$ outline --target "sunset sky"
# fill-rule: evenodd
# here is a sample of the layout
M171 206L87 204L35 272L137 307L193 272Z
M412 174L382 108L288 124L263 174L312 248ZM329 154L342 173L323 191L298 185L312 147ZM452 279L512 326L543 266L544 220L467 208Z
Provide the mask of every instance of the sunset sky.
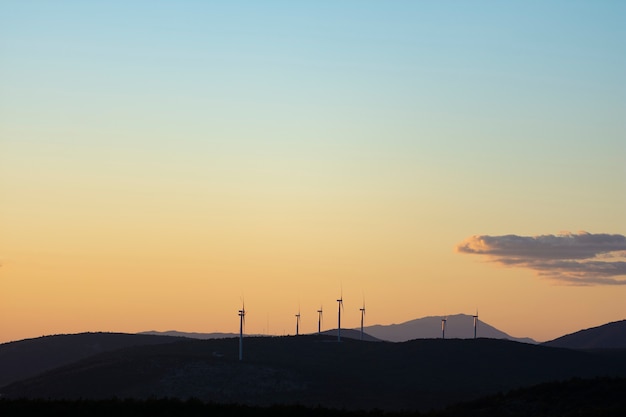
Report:
M238 332L240 303L245 300L247 333L293 334L299 308L304 333L317 330L317 310L323 305L325 328L336 327L337 299L343 290L345 327L358 327L363 298L367 307L366 324L393 324L425 316L480 312L480 319L512 335L542 341L626 317L626 1L309 1L220 2L204 1L0 1L0 342L59 333L164 330L207 332Z

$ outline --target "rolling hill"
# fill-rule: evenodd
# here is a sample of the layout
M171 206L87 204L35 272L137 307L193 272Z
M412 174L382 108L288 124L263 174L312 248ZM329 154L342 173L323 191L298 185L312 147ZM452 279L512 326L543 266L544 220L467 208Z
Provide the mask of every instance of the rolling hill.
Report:
M131 346L161 344L179 340L178 338L116 333L81 333L66 335L54 335L0 344L0 386L39 374L44 371L77 361L100 353Z
M198 398L205 401L256 405L287 404L321 405L336 408L363 409L379 408L387 410L408 409L426 410L534 384L567 379L574 377L626 376L626 352L616 351L609 355L492 339L462 340L421 339L402 343L373 343L347 339L341 343L329 336L300 336L296 337L252 337L244 339L244 362L238 362L238 339L183 340L171 343L129 347L99 354L4 387L0 391L3 397L87 399L117 398Z
M0 400L0 415L7 416L51 415L67 417L100 416L219 416L256 417L260 416L285 417L299 416L334 417L372 417L376 416L395 417L421 416L426 417L526 417L530 416L553 417L575 416L579 417L622 416L626 415L626 378L593 378L585 379L573 378L566 381L550 382L481 398L425 413L419 413L409 410L398 411L362 410L358 411L333 409L317 406L313 408L300 405L277 404L267 407L205 402L196 399L182 400L176 398L126 399L88 400L82 399L78 401L52 400L4 399Z
M544 343L545 346L558 347L574 349L626 349L626 320L624 320L610 323L596 327L582 330L571 334L565 335L556 339Z
M189 332L182 332L174 330L162 331L158 331L153 330L137 333L143 335L165 336L180 337L205 340L208 339L213 339L228 338L237 337L240 335L233 333L223 333L215 332L211 333Z
M525 417L529 416L544 417L558 417L571 416L581 417L622 416L626 415L626 378L598 378L582 379L575 378L565 381L546 383L498 394L424 413L407 410L383 413L379 410L349 410L331 409L318 406L314 408L297 405L277 404L269 407L205 402L195 399L183 400L172 398L88 400L82 399L78 401L52 400L4 399L0 400L0 416L20 416L43 415L70 417L97 416L187 416L254 417L270 415L274 417L310 416L347 417L372 417L376 416L395 417L421 416L426 417Z

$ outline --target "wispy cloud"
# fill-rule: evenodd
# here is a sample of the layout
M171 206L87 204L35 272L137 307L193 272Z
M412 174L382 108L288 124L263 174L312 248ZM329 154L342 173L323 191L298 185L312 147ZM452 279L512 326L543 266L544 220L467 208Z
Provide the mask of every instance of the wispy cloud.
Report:
M490 236L486 235L469 237L455 247L457 252L487 256L489 260L508 266L532 269L540 276L550 278L565 283L579 285L626 285L626 236L617 234L593 234L585 232L571 233L565 232L557 235L525 236L512 235L498 236Z

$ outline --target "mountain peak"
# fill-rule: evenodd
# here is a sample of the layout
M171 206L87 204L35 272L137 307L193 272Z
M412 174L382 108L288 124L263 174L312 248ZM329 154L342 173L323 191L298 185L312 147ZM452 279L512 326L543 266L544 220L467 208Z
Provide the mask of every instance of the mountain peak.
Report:
M474 316L465 314L456 314L444 316L429 316L412 320L399 324L367 326L364 330L374 337L395 342L401 342L413 339L434 338L442 338L442 320L446 318L445 333L445 337L452 339L456 338L461 339L469 339L474 337ZM534 344L537 342L530 338L515 338L479 319L477 325L476 333L477 337L482 338L505 339Z

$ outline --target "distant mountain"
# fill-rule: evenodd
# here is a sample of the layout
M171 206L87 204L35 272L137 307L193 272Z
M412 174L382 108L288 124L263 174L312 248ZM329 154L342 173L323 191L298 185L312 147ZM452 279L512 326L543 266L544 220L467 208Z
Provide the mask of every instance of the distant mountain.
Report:
M592 328L581 330L577 332L560 337L551 341L545 342L544 345L554 347L560 347L574 349L614 349L612 348L626 349L626 320L614 322Z
M376 325L364 327L365 335L364 339L368 341L381 341L402 342L414 339L441 338L441 320L444 316L431 316L408 321L400 324L384 325ZM447 317L446 330L446 338L473 339L473 316L469 315L460 314ZM236 333L193 333L172 330L164 332L150 331L142 332L138 334L161 335L183 337L198 339L215 339L233 337L239 337ZM515 338L479 320L477 336L483 338L505 339L525 343L538 343L530 338ZM360 339L360 329L342 329L342 336L347 338ZM337 328L323 331L321 334L337 336ZM262 335L246 335L249 336L264 336Z
M77 361L96 354L130 346L147 345L170 343L180 339L169 337L115 333L82 333L78 334L47 336L0 344L0 386L22 379L34 376L44 371Z
M235 403L254 405L295 404L353 409L427 410L539 383L569 379L573 377L626 376L626 351L618 350L598 353L556 348L492 339L464 340L420 339L402 343L369 343L347 338L338 344L334 336L249 337L244 340L244 361L238 361L238 338L199 340L188 339L166 344L130 347L102 353L1 388L0 396L4 398L97 399L116 398L197 398L206 402Z
M447 316L430 316L409 321L400 324L367 326L364 329L367 333L379 339L395 342L402 342L414 339L442 338L442 319ZM447 317L445 332L446 339L469 339L474 337L473 322L473 315L458 314ZM537 342L530 338L515 338L503 332L484 322L479 320L477 328L477 337L481 338L504 339L521 342L535 344Z
M226 338L239 337L239 333L220 333L216 332L212 333L185 332L183 332L173 330L165 331L161 332L152 330L154 331L148 331L137 333L143 335L169 336L176 337L181 337L204 340L209 339L217 339Z
M157 331L145 331L138 334L156 335L181 337L204 340L211 339L217 339L239 337L239 333L207 333L185 332L181 332L173 330L161 332ZM359 340L361 339L360 329L342 329L341 334L342 338L347 338ZM331 329L322 332L321 334L324 335L337 337L337 329ZM363 341L381 341L381 339L376 338L364 332ZM264 337L264 335L247 334L245 337Z

